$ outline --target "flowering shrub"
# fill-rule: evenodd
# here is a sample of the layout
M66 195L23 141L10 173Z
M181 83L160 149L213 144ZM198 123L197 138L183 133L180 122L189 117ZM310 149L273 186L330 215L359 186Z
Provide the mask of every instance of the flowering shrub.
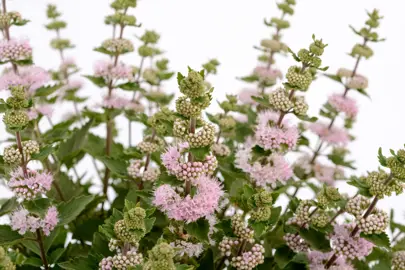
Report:
M364 28L350 28L362 40L349 52L355 63L353 69L342 68L330 74L322 59L328 46L314 35L297 52L282 41L282 33L291 26L286 17L294 15L295 0L284 0L277 5L281 15L264 21L272 31L271 39L260 40L258 64L248 75L238 78L253 85L219 102L220 112L212 113L209 108L216 91L206 79L218 72L219 62L212 58L199 69L188 68L186 72L172 72L159 44L160 35L152 30L144 30L133 14L137 0L113 0L110 14L104 19L113 32L93 50L101 54L91 74L81 76L101 89L103 99L96 102L80 93L83 86L75 60L65 54L75 45L61 35L67 26L56 6L50 4L45 12L49 20L46 28L56 34L49 44L60 56L60 65L51 71L37 66L29 40L14 39L14 28L29 23L16 11L7 11L7 1L3 0L0 25L4 38L0 43L0 61L4 68L0 80L0 89L8 98L0 100L0 111L9 139L0 158L0 175L14 196L2 201L0 212L5 221L0 227L0 269L72 269L83 270L142 269L146 270L213 269L405 269L404 225L394 222L393 212L387 213L378 207L379 200L403 193L405 177L405 149L391 150L389 157L378 151L379 168L361 176L357 174L347 146L354 138L350 132L359 112L354 92L367 96L368 79L357 72L359 65L374 55L370 44L383 41L376 32L382 18L376 10L369 12ZM325 75L344 89L327 97L317 117L308 115L307 91L317 91L311 82ZM63 104L71 106L75 113L65 115L59 123L54 121L53 112ZM296 63L285 71L276 67L277 56L290 55ZM178 97L162 90L165 82L177 76ZM357 189L354 197L344 194L334 186L339 180ZM313 191L313 199L302 200L297 196L302 189ZM135 53L140 60L140 64L129 63L123 55ZM117 142L118 133L128 131L128 143ZM129 27L141 32L134 42L127 33ZM134 128L143 136L140 142L132 142ZM40 121L48 121L50 129L40 130ZM287 206L279 202L282 196L289 199ZM86 164L86 172L80 172L78 164ZM94 175L89 174L88 164L94 167ZM102 129L105 136L96 135Z

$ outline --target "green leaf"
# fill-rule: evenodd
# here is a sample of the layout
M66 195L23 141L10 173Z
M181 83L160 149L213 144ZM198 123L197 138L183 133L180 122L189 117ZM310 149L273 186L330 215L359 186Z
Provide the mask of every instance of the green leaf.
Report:
M371 99L371 98L368 93L367 93L365 89L356 89L357 91L358 92L363 95Z
M206 147L198 148L191 148L190 151L195 158L199 161L203 161L208 154L209 154L210 150L210 146L204 146Z
M30 212L38 215L42 217L44 217L48 209L51 204L50 200L47 198L40 198L32 200L28 201L25 201L23 204L26 209Z
M134 82L129 82L121 84L120 84L115 87L122 89L123 90L130 91L134 91L141 90L141 89L138 83Z
M382 164L380 165L385 167L387 166L387 162L386 158L382 153L382 148L380 147L378 151L378 157L379 163Z
M383 233L377 234L367 234L361 233L360 236L365 239L373 243L377 246L379 247L390 248L390 241L388 236L384 231Z
M208 249L205 253L201 260L200 259L200 264L197 268L196 270L200 270L215 269L214 264L214 258L212 249Z
M177 81L179 86L181 82L181 81L186 77L179 72L177 74Z
M267 108L272 107L269 102L268 98L264 97L255 96L251 96L251 99L255 101L261 105Z
M107 55L113 56L116 55L112 52L108 50L103 47L96 47L98 48L94 48L93 51L99 52Z
M45 86L38 88L35 92L35 97L45 97L52 94L58 90L58 89L62 87L62 84L57 84L53 86Z
M97 86L101 88L107 86L106 82L105 82L104 78L100 77L98 77L87 75L82 75L88 79Z
M272 209L271 216L268 222L270 224L276 224L280 217L281 211L282 211L282 207L280 206L278 207L273 207Z
M65 248L59 248L55 250L50 254L49 259L49 263L53 264L57 262L66 250Z
M185 225L185 230L186 228L187 233L194 237L198 240L202 242L208 242L209 224L207 220L203 218L201 218L195 222L192 222Z
M285 266L294 258L295 254L288 246L284 245L278 248L277 247L274 257L274 259L277 264L280 268L280 269L284 269Z
M194 267L190 265L184 264L177 265L179 264L176 265L176 270L190 270L194 269Z
M1 206L0 211L0 216L2 216L11 212L17 208L19 204L17 201L18 200L14 197L12 197L4 202Z
M93 270L98 268L86 257L77 257L75 258L70 260L70 261L59 263L58 264L62 269L71 270Z
M12 230L10 226L6 225L0 225L0 245L12 245L17 243L24 239L22 235L21 235L17 232Z
M316 117L310 117L306 115L302 116L303 115L296 115L296 117L303 121L312 122L312 123L317 121L319 119Z
M58 224L60 226L65 225L75 220L86 207L94 198L93 194L87 196L81 196L73 199L67 202L63 202L58 206L59 216L59 220L60 220Z
M86 137L89 130L92 124L93 120L90 120L80 129L73 131L73 134L65 141L60 144L58 150L56 154L58 158L61 162L63 162L72 157L73 157L78 154L83 147L85 142L86 142Z
M329 241L324 233L317 231L311 228L307 229L300 229L299 233L302 238L307 241L307 242L313 249L325 252L327 252L331 250Z
M331 74L322 74L325 76L331 79L340 83L342 83L342 81L341 77L337 76L339 75Z
M49 155L53 153L55 149L51 146L47 146L43 148L41 148L39 153L33 154L31 156L31 160L38 160L42 161L46 159Z
M108 169L112 172L120 176L126 176L127 174L127 169L128 165L126 160L115 159L115 158L105 156L97 157L95 158L103 162Z
M30 257L28 258L24 261L24 265L28 265L33 266L40 268L43 266L42 260L40 258L34 257Z
M258 76L253 74L253 75L242 77L237 78L239 79L246 82L254 82L259 80L259 77Z

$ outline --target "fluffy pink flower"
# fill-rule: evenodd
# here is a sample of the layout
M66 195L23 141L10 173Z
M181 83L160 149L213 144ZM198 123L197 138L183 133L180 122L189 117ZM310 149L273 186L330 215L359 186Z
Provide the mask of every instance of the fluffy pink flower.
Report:
M256 130L255 137L257 144L266 150L272 150L274 149L279 150L286 146L288 149L292 149L296 145L299 135L298 129L294 126L291 127L285 126L282 128L266 125L259 125Z
M252 105L256 105L258 103L252 99L252 96L254 96L258 95L258 92L256 90L252 89L243 89L239 94L239 100L244 104Z
M344 97L338 94L334 94L329 97L328 101L330 105L338 111L341 112L345 113L348 117L353 118L357 116L358 110L357 104L355 100L348 97Z
M269 125L269 122L276 123L277 123L279 118L279 114L273 111L267 110L263 111L262 111L258 114L257 121L258 126L265 126ZM285 120L283 123L287 123Z
M330 238L331 240L332 247L336 254L345 258L352 260L356 258L361 259L370 254L373 248L374 244L360 237L360 232L353 236L350 235L352 230L355 225L353 224L347 224L341 225L337 224L334 228L334 231Z
M24 39L20 40L14 39L10 39L12 40L4 40L0 41L0 59L2 62L10 60L23 60L30 59L32 56L32 49L30 45L29 44L28 40Z
M310 265L309 265L311 270L325 270L325 267L324 267L326 263L333 254L333 252L324 253L317 251L312 251L307 254L308 258ZM354 270L353 266L347 263L343 257L339 257L329 269L334 270Z
M26 233L26 232L30 230L30 224L28 224L27 219L27 215L28 217L29 213L26 209L22 209L17 211L16 211L10 216L11 222L11 228L16 231L18 231L18 233L22 235Z
M133 68L122 63L118 63L115 67L113 61L108 61L102 60L97 62L96 62L94 66L94 73L96 77L102 77L104 78L106 82L120 80L127 80L132 81L133 79Z
M170 173L175 174L180 170L181 170L180 162L179 161L181 157L181 152L178 146L172 146L168 148L166 152L161 155L162 162L163 164Z
M50 75L43 69L39 67L33 66L26 67L19 67L19 73L17 74L10 70L4 74L0 78L0 90L8 89L9 87L16 86L23 86L27 88L29 95L33 95L37 89L41 87L50 80Z
M275 83L277 80L277 78L282 79L283 76L282 75L281 71L277 69L270 69L264 66L259 66L254 69L253 73L258 76L261 81L264 81L268 83Z
M128 107L131 102L131 100L125 97L121 97L116 95L112 95L111 97L105 96L102 103L102 107L108 108L111 109L125 109Z
M316 163L313 168L315 174L315 178L322 182L326 183L328 185L333 186L335 182L337 176L342 175L343 171L340 169L335 167L323 165L319 163Z
M309 129L320 137L320 139L330 144L335 145L343 145L348 143L350 139L348 134L345 129L340 129L335 127L329 128L327 124L321 123L313 123L309 125Z
M51 185L53 180L53 176L49 173L39 173L32 170L28 170L28 176L24 177L23 169L19 167L11 173L11 178L8 185L16 195L17 197L28 200L35 198L39 194L45 193L51 189Z
M42 105L36 108L30 108L28 112L27 113L30 121L31 120L36 119L38 116L40 114L44 116L51 117L53 113L53 109L51 105Z
M41 226L44 233L44 234L48 236L50 233L56 226L59 220L58 219L58 212L56 208L56 207L53 206L49 208L44 218L41 222Z
M197 192L192 198L189 194L185 198L181 198L171 186L167 185L163 185L157 188L155 192L155 196L153 203L168 215L168 217L177 220L182 220L188 222L192 222L202 217L208 216L214 213L218 206L219 200L223 193L221 183L214 179L207 176L203 175L193 181L192 185L196 186Z
M62 62L60 65L60 69L62 70L66 70L67 68L76 66L76 62L74 58L72 57L66 57Z

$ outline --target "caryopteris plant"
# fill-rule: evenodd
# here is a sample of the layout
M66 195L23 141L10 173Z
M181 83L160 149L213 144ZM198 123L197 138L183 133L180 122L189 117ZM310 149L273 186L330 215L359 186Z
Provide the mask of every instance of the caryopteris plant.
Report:
M110 2L111 12L104 21L110 31L94 50L100 55L91 74L82 74L72 55L73 43L62 34L68 25L56 5L46 6L46 27L51 33L51 54L60 57L58 66L48 71L36 65L33 50L28 40L14 38L15 28L27 25L29 15L7 10L7 0L2 0L0 23L3 39L0 43L0 62L3 68L0 78L0 89L5 99L0 99L0 111L6 129L0 133L4 142L0 163L0 176L14 196L1 201L0 216L4 216L0 231L0 269L137 270L166 270L341 269L348 270L405 269L405 226L381 208L379 201L403 192L405 177L405 149L391 150L389 157L378 151L380 167L361 175L356 173L355 162L349 159L348 143L354 139L350 132L359 112L354 96L357 92L367 96L368 80L358 72L361 63L373 55L371 43L382 41L376 31L382 19L377 10L371 11L363 29L351 28L362 39L348 54L354 58L354 68L341 68L334 74L324 73L332 63L323 63L328 50L327 44L315 35L297 44L285 44L282 38L290 24L287 18L294 14L295 0L285 0L276 4L281 15L264 21L273 33L260 41L258 64L250 74L240 79L253 85L237 94L231 92L219 103L220 111L211 111L210 106L218 90L206 78L221 72L219 60L210 59L199 68L183 65L182 72L174 73L159 46L160 34L153 30L145 30L136 17L137 0L116 0ZM325 76L341 85L343 90L330 96L320 110L320 118L308 115L307 91L319 91L313 80ZM334 186L339 179L356 188L354 195L348 195ZM276 66L279 54L292 63L287 70L280 70ZM165 91L165 81L177 78L178 92ZM97 87L97 93L86 91L79 74ZM313 192L313 199L300 200L301 190ZM59 108L72 108L62 113ZM280 198L288 199L287 205Z

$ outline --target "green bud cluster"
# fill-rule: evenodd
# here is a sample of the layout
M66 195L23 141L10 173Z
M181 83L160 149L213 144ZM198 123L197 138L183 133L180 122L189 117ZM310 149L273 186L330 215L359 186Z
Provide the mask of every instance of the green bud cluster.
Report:
M105 40L102 44L102 47L108 51L112 54L123 54L125 53L132 52L134 49L132 42L130 40L122 38L117 38L119 39L109 39Z
M140 207L135 207L124 212L124 219L117 221L114 226L114 231L118 239L125 243L126 242L135 245L144 237L146 232L145 221L146 213L144 209Z
M231 222L234 233L238 238L246 240L252 240L254 235L254 230L253 230L247 226L246 222L244 222L243 217L242 215L237 214L232 217Z
M322 209L324 209L332 205L336 202L342 199L342 197L339 192L337 188L332 187L328 186L324 186L323 190L317 194L317 196L318 206Z
M44 26L49 30L59 30L65 28L66 28L67 25L66 22L57 20L55 20L51 22Z
M157 85L159 83L159 79L158 74L156 70L151 68L148 68L143 71L142 76L147 82L153 85Z
M189 132L189 125L187 121L178 119L174 123L173 130L173 134L177 137L181 138L188 142L191 148L198 148L207 146L213 144L215 139L215 127L211 123L203 122L202 126L198 132L194 133Z
M154 128L157 133L163 136L167 135L167 134L172 132L173 123L175 119L174 113L166 107L162 107L161 110L148 119L148 124Z
M196 99L206 95L207 90L204 81L204 72L198 72L190 69L187 77L180 75L178 75L182 77L178 78L180 92L192 99Z
M197 117L201 115L201 112L204 108L198 103L193 103L185 96L181 96L183 97L179 97L176 101L176 111L182 115L186 117Z
M375 196L380 199L384 198L384 196L390 196L392 192L399 194L403 192L404 186L399 180L395 179L389 180L389 176L385 171L379 170L381 171L374 171L370 173L365 177L359 178L366 183L365 184L369 187L369 191L371 195Z
M307 69L302 69L301 67L295 66L291 66L288 70L286 77L288 81L288 82L291 86L296 88L296 90L306 91L309 87L312 82L313 78L311 72Z
M0 269L5 270L15 270L16 268L16 267L11 260L10 257L7 256L6 252L3 247L0 247Z
M216 74L217 72L217 68L220 64L218 60L216 59L211 59L206 63L202 65L205 70L206 70L207 74Z
M56 38L51 40L50 45L53 48L59 50L64 50L69 48L73 48L74 47L71 43L69 39Z
M47 12L46 10L47 16L50 19L55 19L61 16L61 15L60 11L59 13L56 6L52 4L49 4L47 7Z
M286 20L281 19L277 18L271 18L271 24L275 26L279 29L286 29L290 27L290 23Z
M16 12L9 12L5 13L1 13L0 16L0 29L5 29L5 28L10 26L11 25L21 25L25 22L24 21L21 16L20 13Z
M304 96L295 96L292 101L293 103L293 108L294 114L299 115L306 115L307 112L309 107L305 100Z
M220 118L218 123L221 130L221 131L226 132L230 131L234 129L236 125L236 120L231 116L222 116L224 117Z
M147 137L144 137L143 141L138 144L137 147L142 153L147 154L151 154L155 152L159 151L163 148L164 144L163 138L162 140L161 138L154 136L155 137L149 136L145 136Z
M271 193L267 191L263 190L258 193L254 194L253 199L253 200L255 207L251 213L251 217L253 220L260 221L265 221L269 219L270 219L271 215L272 199Z
M7 128L14 131L18 131L22 130L28 125L29 119L26 111L20 110L8 110L10 111L6 111L5 115L3 117L3 121Z
M280 111L285 112L289 111L294 106L293 102L289 99L288 94L288 93L284 88L280 88L270 93L269 98L269 102L272 107L276 110Z
M238 99L237 96L233 95L226 95L227 100L224 101L219 103L220 106L226 113L230 111L238 111L239 106L237 104Z
M351 53L350 55L354 57L363 57L367 59L369 58L373 55L373 51L369 46L361 44L356 44L353 48Z
M116 0L110 5L112 9L119 10L124 10L130 8L135 8L137 4L137 0Z
M165 58L161 59L155 62L156 67L161 71L166 71L168 70L168 66L169 60Z
M163 270L161 269L170 270L175 270L176 268L173 259L175 255L175 251L173 247L165 242L161 242L156 245L148 252L149 256L148 260L144 265L143 269L146 270Z
M323 228L329 223L329 219L330 219L328 214L324 211L318 211L311 219L312 224L317 227L319 228Z
M107 16L105 19L105 24L110 25L118 25L133 26L137 26L136 23L137 21L135 16L131 15L124 14L119 12L116 12L115 14Z
M140 46L138 49L138 54L143 57L148 57L155 56L161 54L161 52L160 50L145 44L145 45Z
M160 37L160 35L156 32L152 30L146 30L144 34L140 37L140 40L144 42L146 44L155 44L159 41Z

